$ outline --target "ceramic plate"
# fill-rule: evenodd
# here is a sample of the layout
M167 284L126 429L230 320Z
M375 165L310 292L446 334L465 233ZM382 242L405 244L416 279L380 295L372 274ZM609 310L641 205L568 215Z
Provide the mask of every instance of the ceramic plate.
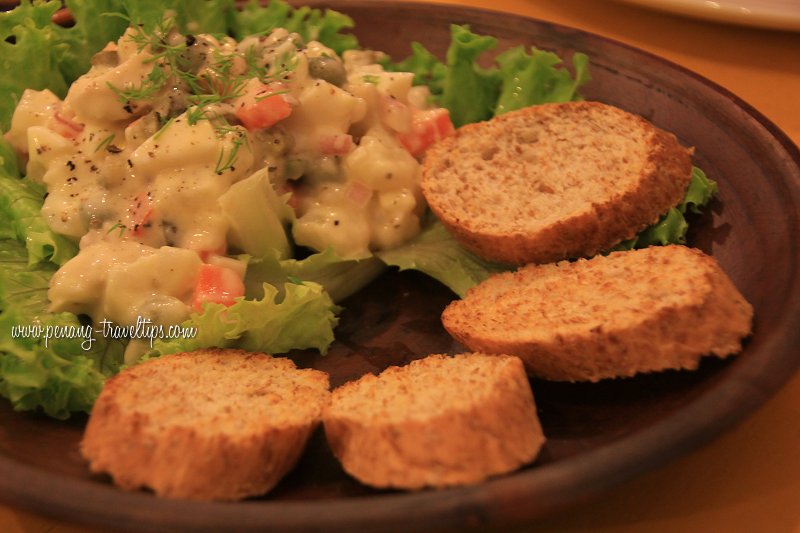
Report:
M354 17L361 44L401 57L409 53L409 41L418 40L439 55L447 50L450 23L469 23L475 32L498 36L500 48L521 44L550 49L568 59L576 50L589 54L593 79L583 95L642 115L695 149L695 162L719 183L720 195L709 211L693 220L689 243L715 256L755 309L755 332L740 356L724 361L708 359L697 372L668 372L594 384L532 383L548 442L536 463L517 472L468 488L412 493L369 490L346 476L326 447L319 431L295 470L267 497L236 503L199 503L161 500L144 491L131 493L116 489L106 477L90 475L76 448L86 419L78 417L66 423L27 413L14 413L5 402L0 403L0 500L45 515L118 529L142 527L190 530L219 529L255 530L270 527L280 530L317 529L460 529L469 525L520 523L575 503L620 482L638 475L705 443L750 413L785 382L800 364L800 289L798 241L800 218L800 155L796 146L768 120L729 92L695 74L655 56L582 31L510 15L458 7L390 2L341 1L328 3ZM294 355L299 364L329 371L332 385L431 353L461 351L440 327L439 313L454 296L434 281L413 273L388 273L346 303L337 342L327 357L302 352Z
M719 1L699 0L622 0L630 3L674 13L710 20L765 28L800 31L800 2L793 0L723 0Z

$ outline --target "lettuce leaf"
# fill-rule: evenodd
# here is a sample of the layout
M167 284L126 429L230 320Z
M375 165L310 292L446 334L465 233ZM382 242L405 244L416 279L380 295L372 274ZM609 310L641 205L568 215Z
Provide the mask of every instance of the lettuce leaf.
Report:
M56 45L61 41L62 29L51 24L51 17L61 6L60 2L54 0L32 4L29 0L23 0L20 6L11 11L0 13L0 69L4 74L0 79L0 129L4 131L8 130L14 109L24 90L30 88L39 90L48 88L61 97L66 94L69 81L64 79L59 68L56 52Z
M0 339L0 395L9 399L16 410L28 410L40 408L47 414L56 418L67 418L71 411L89 411L106 378L118 372L123 359L124 346L121 342L94 337L91 342L86 342L86 337L47 339L47 335L22 335L18 328L26 326L41 326L45 332L50 328L86 328L86 324L70 313L47 313L47 291L55 266L45 263L29 268L25 247L14 240L0 240Z
M28 264L32 266L40 262L49 261L60 266L77 254L77 245L66 237L52 232L41 214L42 200L44 193L43 187L26 179L14 178L0 173L0 229L0 236L7 238L14 238L25 244L28 252Z
M507 50L495 58L496 67L482 68L479 64L482 55L496 46L496 38L472 33L467 25L451 25L451 43L447 51L446 64L440 61L419 43L411 43L412 55L401 61L384 60L382 64L386 70L411 72L415 74L414 83L428 85L436 102L449 110L455 126L486 120L499 114L531 105L553 102L564 102L580 99L579 89L589 81L588 58L585 54L575 53L572 58L574 76L567 70L561 67L561 59L555 54L532 47L528 53L522 46Z
M333 330L338 322L336 314L339 310L320 284L307 282L303 283L285 283L282 299L276 287L265 283L262 288L265 297L259 300L241 300L229 307L220 304L206 303L201 313L195 313L180 325L184 328L194 328L197 333L195 337L156 340L152 350L145 354L146 358L211 347L237 348L274 354L287 352L293 349L314 348L325 354L334 337Z
M702 213L701 207L705 207L718 192L718 187L715 181L708 178L704 172L699 168L693 165L691 181L683 201L677 208L684 215L687 211L698 214Z
M419 235L401 247L386 251L377 252L376 256L390 266L398 266L400 270L413 269L418 270L440 281L458 295L463 297L467 290L481 282L493 273L507 270L512 267L483 260L461 247L441 223L433 219Z
M359 259L343 259L330 248L323 252L313 254L301 260L293 259L280 259L277 250L271 255L258 258L248 258L248 266L245 281L247 298L263 298L264 282L281 289L285 282L294 280L309 281L320 284L335 302L340 302L373 281L385 268L384 263L375 257L369 256Z
M0 138L0 175L7 176L13 178L18 178L21 176L19 168L19 164L17 156L12 147L4 138Z
M414 85L426 85L429 89L432 95L437 96L441 95L443 91L444 79L447 74L448 67L418 42L412 42L411 45L412 54L405 59L394 63L387 57L379 61L386 71L406 72L410 72L415 75L413 81Z
M124 13L133 24L141 24L146 28L153 28L162 23L164 16L173 17L180 31L186 33L210 33L223 34L227 32L234 6L233 0L121 0ZM118 11L111 6L107 4L105 9L99 9L94 12Z
M450 110L451 119L456 127L466 124L492 118L496 100L499 96L502 79L501 74L497 68L484 69L478 65L478 57L486 51L496 47L496 39L488 36L480 36L471 32L468 26L451 25L451 44L447 53L447 71L443 81L443 89L439 103Z
M683 215L688 211L698 214L702 212L701 208L708 204L716 194L718 189L716 182L708 178L702 170L693 165L691 180L683 200L680 204L672 208L653 225L643 230L632 239L627 240L615 246L611 251L629 250L643 248L654 245L684 244L686 240L685 236L688 229L688 223Z
M110 41L116 41L122 34L129 23L123 18L116 16L109 16L110 13L121 14L123 9L121 0L67 0L66 4L73 16L75 23L71 28L57 28L59 40L54 49L58 63L58 67L67 83L71 83L88 70L92 56Z
M233 12L233 35L238 39L250 35L268 32L275 28L284 28L291 32L298 32L306 43L311 40L319 41L339 54L346 50L357 48L358 44L356 36L340 32L354 26L352 19L344 14L331 10L312 9L306 6L293 8L283 0L272 0L266 8L260 6L258 0L250 0L242 10Z
M578 90L591 79L588 70L588 57L581 53L575 53L572 58L575 75L574 79L567 70L558 67L562 62L560 57L553 53L532 48L529 55L524 47L520 46L505 51L496 58L503 76L503 86L495 108L495 116L535 104L572 101L580 98Z

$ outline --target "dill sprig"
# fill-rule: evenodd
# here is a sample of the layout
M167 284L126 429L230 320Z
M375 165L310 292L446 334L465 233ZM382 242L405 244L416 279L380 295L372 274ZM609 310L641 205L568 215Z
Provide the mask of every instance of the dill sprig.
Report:
M153 96L160 91L169 79L169 75L164 65L160 64L156 64L148 74L148 75L139 86L127 86L124 88L119 88L107 81L107 84L111 90L115 92L119 97L121 102L127 104L133 101L145 100Z
M152 31L145 30L143 26L139 25L137 30L128 34L126 38L137 45L137 50L140 54L148 48L152 56L143 61L143 64L153 64L152 68L145 79L137 86L117 87L109 82L108 86L118 95L121 102L127 104L132 101L145 100L155 95L168 83L172 74L179 71L178 64L181 54L186 50L186 42L180 42L171 45L168 40L176 25L175 18L165 17Z
M121 238L126 230L127 226L119 222L110 227L106 234L111 234L114 230L119 230L118 237Z
M99 151L108 146L112 143L115 138L115 134L113 133L112 133L100 141L100 142L95 149L95 153L99 152Z
M248 139L245 131L242 127L231 125L228 121L221 117L212 123L215 133L219 139L223 139L229 135L233 135L232 146L228 152L223 148L220 152L215 168L215 173L221 174L227 170L235 170L234 166L238 153L242 146L247 145Z
M177 118L177 116L169 118L163 125L162 125L158 131L154 134L153 139L156 140L161 137L166 130L174 123Z
M240 148L248 143L246 131L241 127L232 125L225 117L212 111L213 106L225 103L242 96L249 81L254 78L265 84L285 79L297 67L298 59L294 50L284 52L270 63L265 64L256 46L251 46L242 52L237 51L229 52L214 48L200 70L194 72L185 52L192 43L177 34L175 18L166 17L151 31L140 25L126 37L136 44L138 52L147 51L152 55L142 63L153 64L153 68L139 85L120 87L108 84L123 104L152 98L168 85L184 86L189 94L187 100L190 105L186 112L189 125L194 125L201 120L210 120L217 138L223 139L233 134L230 148L221 150L214 171L219 174L233 168ZM161 137L174 121L173 116L155 134L155 138ZM259 101L265 97L289 92L281 90L255 98ZM113 140L113 136L104 143L108 144Z

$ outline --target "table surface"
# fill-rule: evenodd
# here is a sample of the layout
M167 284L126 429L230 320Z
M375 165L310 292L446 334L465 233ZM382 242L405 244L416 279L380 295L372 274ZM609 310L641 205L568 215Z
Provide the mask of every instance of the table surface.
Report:
M800 372L752 416L710 444L651 473L617 487L584 504L532 524L530 529L549 531L590 530L604 532L741 531L800 532ZM800 33L763 30L696 20L611 1L583 0L432 0L441 3L459 4L511 12L571 26L621 41L666 58L695 71L729 89L774 121L796 144L800 145L800 105L796 104L800 88ZM99 531L94 529L61 523L0 505L0 531L61 533Z

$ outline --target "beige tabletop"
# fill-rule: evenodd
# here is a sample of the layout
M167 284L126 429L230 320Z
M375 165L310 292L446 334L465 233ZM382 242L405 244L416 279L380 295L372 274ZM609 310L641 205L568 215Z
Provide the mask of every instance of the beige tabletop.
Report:
M524 528L537 531L662 532L722 531L727 532L800 532L800 374L796 374L783 389L752 416L711 443L655 471L609 491L592 500ZM547 20L600 34L660 55L695 71L729 89L774 121L798 145L800 140L800 33L761 30L689 19L616 2L596 0L436 0L440 2L490 8ZM0 506L0 532L38 532L59 533L96 531L31 515L16 509Z

